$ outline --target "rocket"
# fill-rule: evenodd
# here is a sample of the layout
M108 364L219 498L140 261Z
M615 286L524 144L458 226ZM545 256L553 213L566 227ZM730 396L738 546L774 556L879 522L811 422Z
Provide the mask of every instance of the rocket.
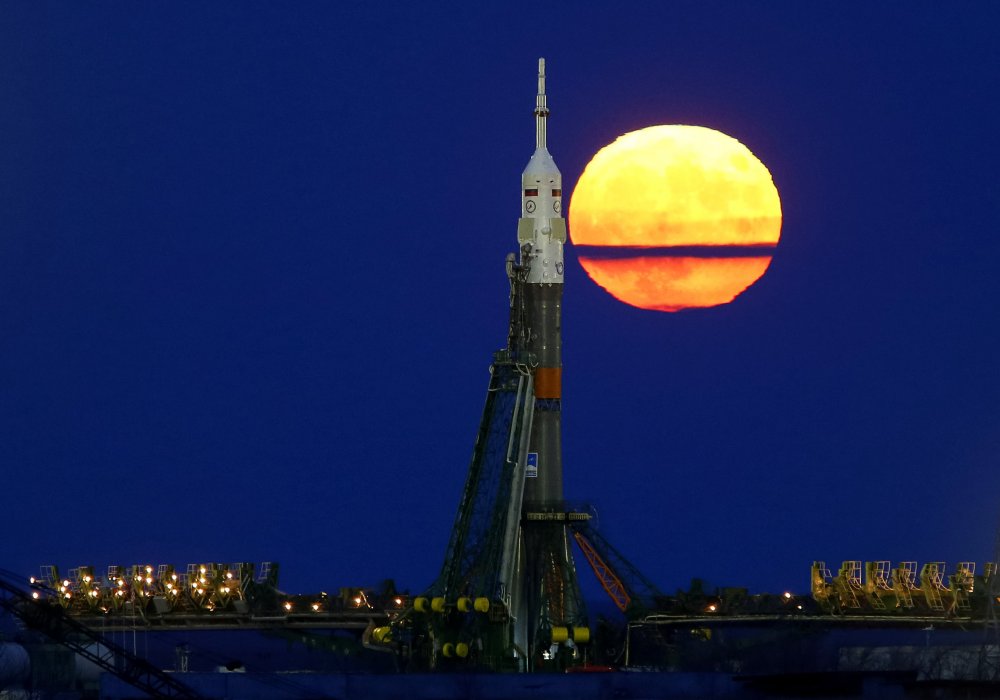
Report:
M571 524L589 518L587 513L572 513L563 502L561 435L561 313L567 228L562 213L562 176L546 146L548 110L545 91L545 61L540 58L535 109L536 145L521 179L521 210L517 228L518 252L507 255L506 269L510 284L510 315L506 347L494 353L486 402L466 483L440 576L424 595L414 600L415 613L430 613L427 639L460 639L467 652L470 642L510 660L517 659L523 670L554 668L578 654L574 644L589 641L589 629L569 544ZM489 612L489 617L443 615L452 599L460 612L469 612L471 598L480 613ZM503 634L491 631L501 625Z
M562 213L562 176L547 148L547 123L549 112L545 90L545 61L542 57L538 70L538 92L535 105L536 139L535 150L522 174L521 216L518 223L518 241L520 248L520 267L525 273L523 278L524 310L524 349L535 357L534 380L536 404L529 448L529 460L524 493L524 503L544 508L554 507L563 497L561 446L561 311L564 276L564 247L567 235L566 223Z
M576 629L576 641L588 624L569 544L568 522L575 515L564 505L561 443L562 373L561 348L561 317L564 282L564 248L568 231L562 210L562 176L547 148L547 123L549 112L545 90L545 60L540 58L535 109L536 148L521 176L521 212L517 232L520 255L518 264L508 255L508 274L511 279L511 335L508 344L522 363L529 365L533 380L534 403L523 478L520 531L512 604L516 647L526 650L528 671L536 668L564 645Z

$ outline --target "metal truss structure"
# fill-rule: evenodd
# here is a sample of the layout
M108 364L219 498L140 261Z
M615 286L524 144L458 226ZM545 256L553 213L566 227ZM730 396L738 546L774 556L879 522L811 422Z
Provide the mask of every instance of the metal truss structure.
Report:
M63 607L36 599L13 582L18 579L11 574L0 572L0 606L20 620L27 628L41 632L50 639L66 647L153 698L163 698L189 700L199 700L201 696L176 678L154 666L146 660L133 654L111 640L69 616Z

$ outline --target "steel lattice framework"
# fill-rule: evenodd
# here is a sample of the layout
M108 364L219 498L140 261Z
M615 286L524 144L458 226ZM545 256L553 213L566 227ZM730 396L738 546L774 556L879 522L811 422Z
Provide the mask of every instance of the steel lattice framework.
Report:
M0 606L22 621L28 628L41 632L49 638L91 661L103 670L112 674L154 698L198 700L203 697L190 688L144 659L138 657L99 633L67 615L63 608L48 601L34 599L11 581L17 578L7 572L0 572Z
M527 435L530 428L534 404L531 373L526 367L515 362L510 351L499 351L492 365L488 393L461 502L441 572L430 593L453 600L460 596L485 597L494 600L503 600L511 584L510 578L519 522Z
M656 609L658 601L665 597L655 584L643 574L623 555L587 520L573 523L572 528L576 541L605 591L620 610L634 616L645 610Z

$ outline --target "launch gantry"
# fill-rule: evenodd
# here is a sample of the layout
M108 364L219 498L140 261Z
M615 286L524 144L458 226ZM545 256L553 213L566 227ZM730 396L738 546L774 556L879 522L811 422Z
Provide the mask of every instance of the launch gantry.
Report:
M522 175L522 209L517 228L518 252L505 259L510 288L507 346L494 354L485 404L459 509L440 575L424 595L416 599L410 616L396 624L396 637L410 635L409 644L423 647L430 668L462 659L490 667L532 670L549 665L567 665L589 639L589 627L570 549L569 522L590 518L587 513L569 511L563 501L561 445L561 320L566 224L562 214L562 177L547 147L547 103L544 59L540 59L535 111L536 148Z

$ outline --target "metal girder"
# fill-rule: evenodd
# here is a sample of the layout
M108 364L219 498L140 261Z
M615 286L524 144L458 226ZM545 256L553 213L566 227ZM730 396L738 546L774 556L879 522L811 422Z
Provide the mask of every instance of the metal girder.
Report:
M625 612L631 601L631 597L621 581L610 566L606 563L587 538L580 532L574 532L574 538L579 546L603 588L616 606L621 612Z
M587 521L579 521L571 525L577 542L605 590L617 607L624 612L630 607L640 606L650 608L656 607L657 599L664 597L662 592L609 542L600 532ZM601 563L596 567L581 538L598 557ZM627 598L622 608L622 594Z

